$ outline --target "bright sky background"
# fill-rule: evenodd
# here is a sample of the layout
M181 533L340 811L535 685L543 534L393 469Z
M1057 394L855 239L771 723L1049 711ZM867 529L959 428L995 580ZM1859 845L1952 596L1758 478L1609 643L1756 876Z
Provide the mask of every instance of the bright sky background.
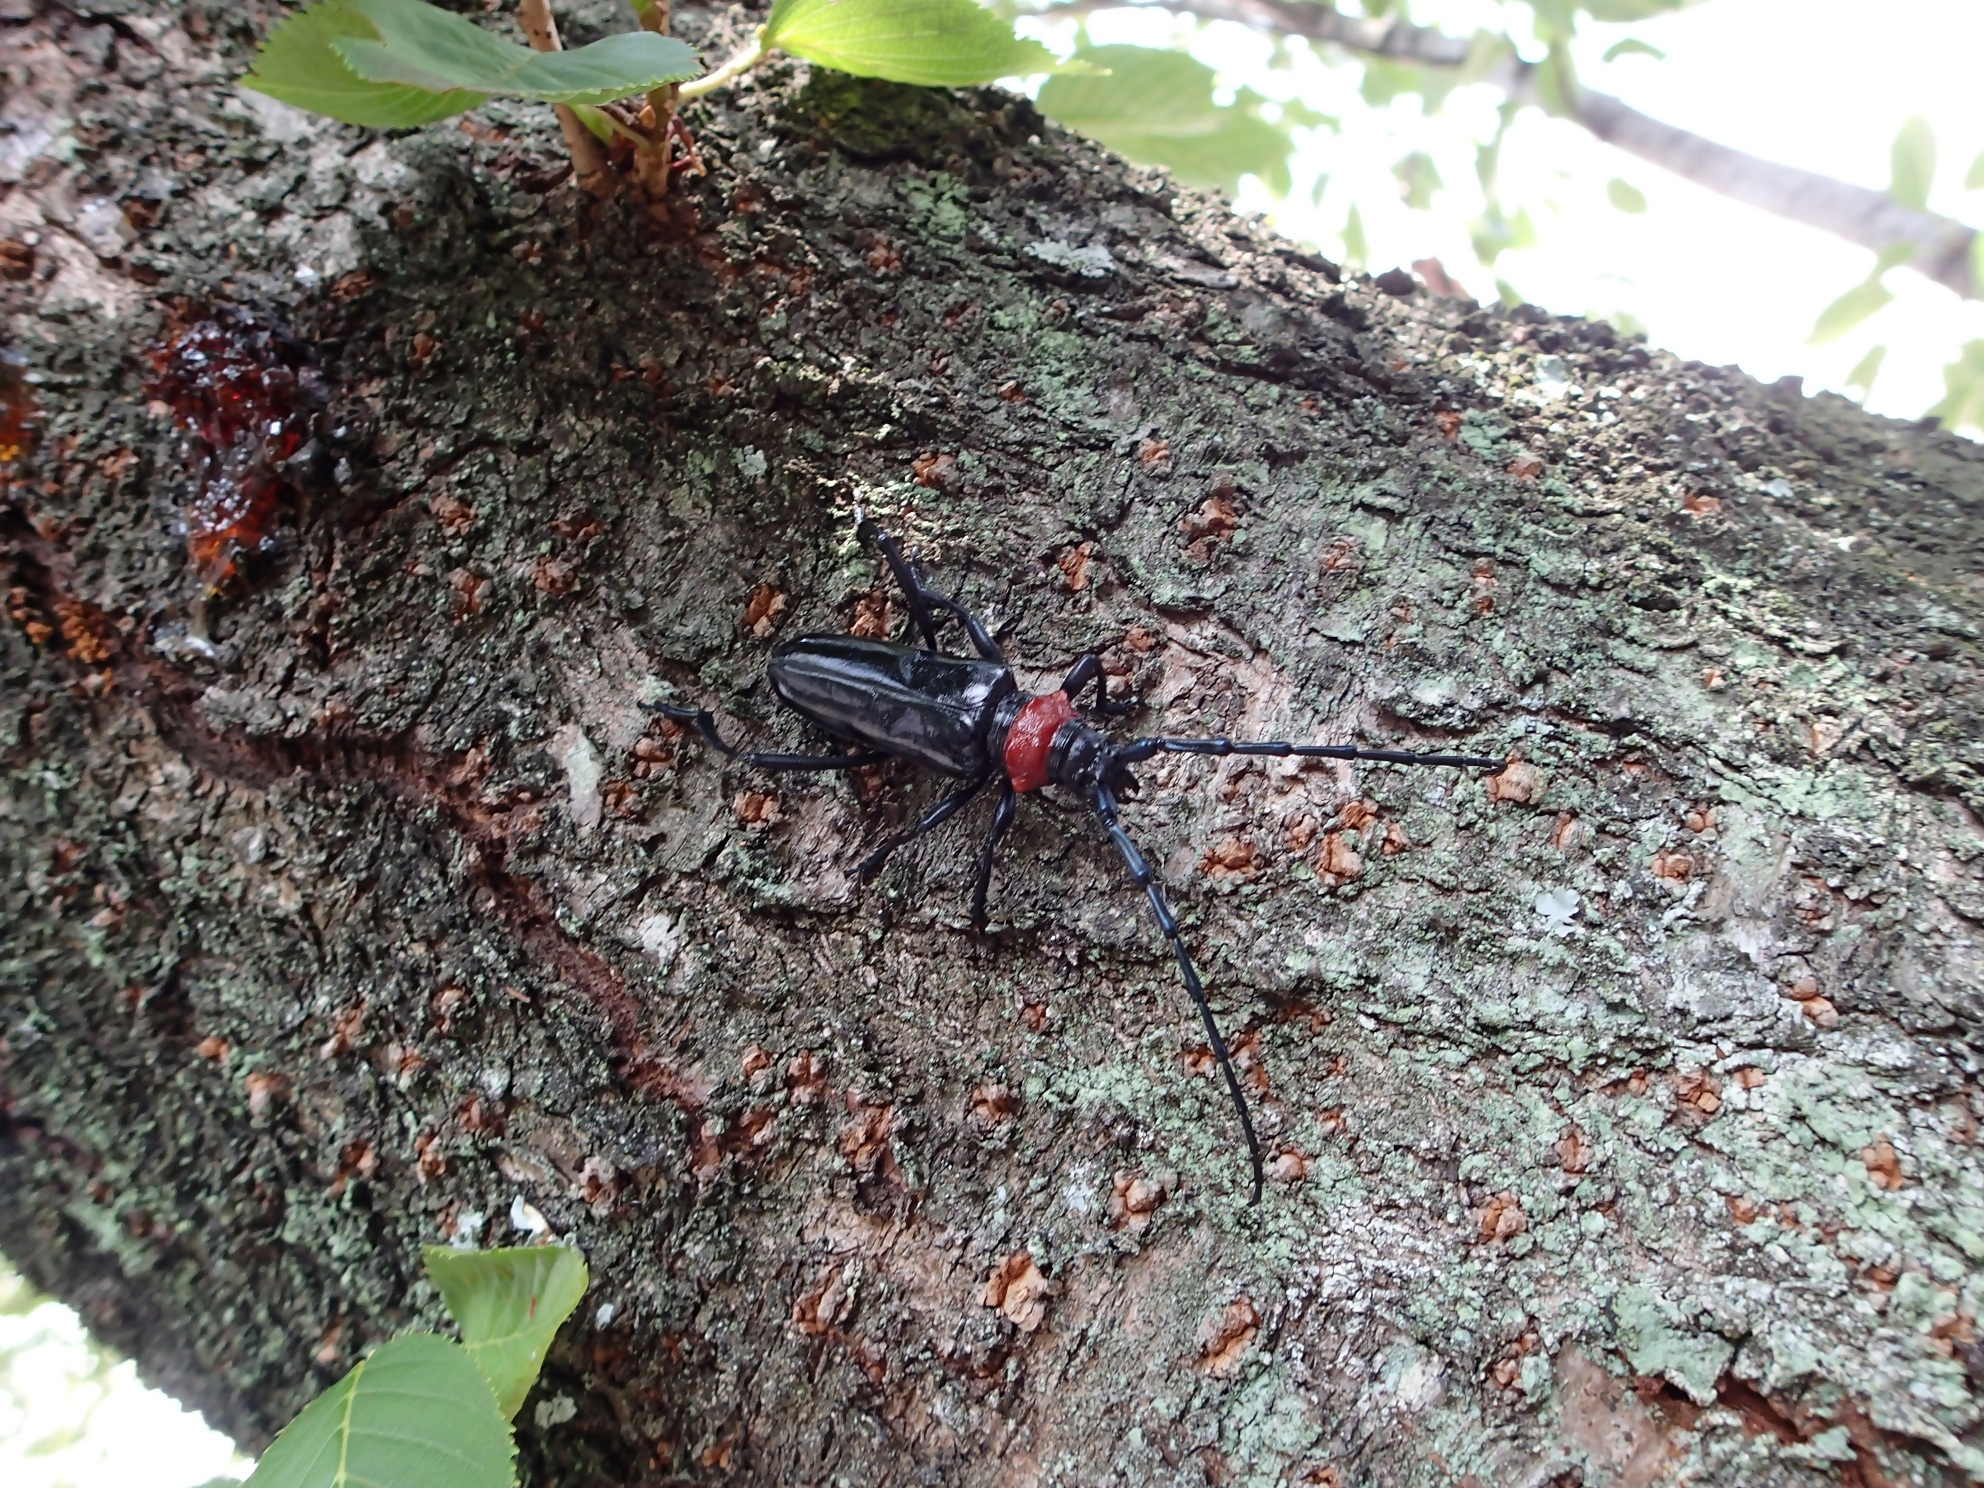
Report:
M1505 146L1501 190L1507 206L1528 205L1540 231L1538 247L1504 255L1495 269L1527 298L1558 313L1632 314L1658 346L1706 363L1735 363L1762 380L1801 374L1808 390L1838 389L1869 345L1890 347L1868 406L1899 417L1917 417L1943 395L1941 369L1966 341L1984 337L1984 301L1965 301L1905 270L1887 276L1896 301L1843 341L1817 348L1805 344L1818 312L1869 272L1871 254L1719 197L1597 143L1579 127L1527 112ZM1591 26L1576 51L1584 80L1663 120L1751 152L1880 189L1888 183L1890 141L1911 114L1929 120L1941 148L1932 208L1984 225L1984 191L1963 192L1962 174L1984 148L1978 60L1984 57L1984 3L1974 0L1711 0L1695 8L1629 27ZM1235 26L1200 29L1191 49L1232 82L1341 116L1342 133L1316 132L1294 162L1295 189L1279 204L1250 182L1240 206L1268 212L1280 231L1337 253L1350 203L1360 205L1373 271L1435 256L1482 301L1496 296L1492 278L1474 266L1465 225L1480 209L1472 147L1493 134L1495 96L1484 88L1453 94L1442 117L1424 118L1412 98L1372 111L1357 99L1358 69L1328 66L1298 49L1292 69L1269 72L1265 39ZM225 1439L138 1382L129 1364L101 1373L72 1313L49 1303L24 1314L0 1308L0 1482L11 1488L188 1488L245 1469ZM1390 167L1415 148L1432 153L1446 188L1425 212L1403 206ZM1500 23L1497 0L1419 0L1414 19L1461 34ZM1177 24L1164 15L1105 13L1090 20L1094 41L1161 43ZM1629 216L1608 204L1605 184L1617 175L1645 193L1650 210ZM1604 49L1630 34L1668 53L1602 63ZM77 1440L52 1454L28 1455L32 1444L71 1426ZM0 1305L16 1282L0 1264ZM1329 178L1318 202L1310 194L1319 174Z
M1965 341L1984 337L1984 301L1966 301L1906 270L1887 275L1896 301L1845 339L1820 348L1806 344L1818 312L1870 272L1872 255L1821 233L1732 202L1604 145L1576 126L1526 110L1504 148L1500 190L1507 209L1527 205L1540 233L1537 248L1504 254L1494 269L1528 299L1557 313L1636 316L1655 345L1709 364L1737 364L1762 380L1801 374L1808 392L1845 389L1845 377L1874 343L1890 349L1867 406L1893 416L1916 418L1943 396L1942 370ZM1962 176L1984 146L1978 62L1984 55L1984 4L1977 0L1713 0L1630 27L1588 24L1575 49L1581 79L1660 119L1753 153L1881 190L1888 184L1890 143L1911 114L1929 120L1941 149L1932 209L1984 226L1984 191L1964 192ZM1190 49L1229 80L1342 117L1342 133L1316 132L1294 161L1295 189L1280 204L1250 180L1240 207L1266 211L1279 231L1336 252L1351 202L1360 205L1372 272L1434 256L1481 301L1495 298L1494 278L1475 266L1465 227L1481 208L1472 152L1493 135L1497 94L1483 86L1454 93L1440 116L1424 117L1414 97L1374 111L1355 96L1361 71L1298 52L1292 69L1267 70L1268 40L1237 25L1201 27ZM1413 19L1464 36L1483 26L1527 34L1527 8L1488 0L1417 0ZM1404 206L1391 167L1413 149L1431 153L1446 187L1425 212ZM1166 15L1117 12L1091 18L1093 41L1162 44L1178 24ZM1617 175L1646 194L1650 210L1633 216L1609 205L1605 186ZM1601 61L1609 45L1631 35L1656 45L1668 55ZM1309 199L1317 175L1330 177L1318 205ZM1029 22L1023 29L1054 38L1067 33Z
M193 1488L218 1476L246 1476L250 1465L236 1454L231 1443L168 1397L139 1384L132 1363L113 1363L89 1341L75 1312L54 1302L37 1299L0 1259L0 1483L7 1488Z

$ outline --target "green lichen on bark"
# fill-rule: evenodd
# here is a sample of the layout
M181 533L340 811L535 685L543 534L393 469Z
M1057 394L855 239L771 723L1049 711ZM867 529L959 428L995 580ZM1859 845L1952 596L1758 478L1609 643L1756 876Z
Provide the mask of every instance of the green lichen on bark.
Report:
M97 103L73 91L93 55L43 16L23 53L98 137L66 188L118 200L149 168L171 177L168 210L109 259L51 247L58 273L8 305L49 417L40 452L6 499L15 616L5 646L0 1246L187 1398L260 1439L370 1342L438 1309L416 1271L420 1243L500 1232L519 1193L586 1248L596 1290L553 1354L529 1457L538 1481L965 1482L1466 1482L1936 1482L1981 1469L1972 1349L1984 1192L1974 1141L1984 850L1977 667L1984 461L1974 446L1649 352L1600 326L1379 292L1059 133L1004 95L944 96L773 69L695 119L711 171L653 224L555 191L549 123L492 108L486 129L376 139L234 100L228 52L177 11L118 37ZM643 697L697 698L757 740L805 747L759 682L772 643L877 617L882 571L850 532L857 494L981 614L1036 683L1100 644L1157 729L1483 748L1519 759L1500 779L1190 759L1151 769L1129 817L1172 886L1276 1160L1259 1212L1186 1002L1115 862L1077 815L1025 811L994 882L996 936L963 934L968 827L910 851L864 890L849 865L934 787L771 781L653 730ZM334 388L325 467L262 582L216 608L215 660L187 638L192 587L169 523L180 467L132 359L172 294L261 303L310 342ZM718 54L742 15L692 17ZM6 209L54 211L43 180Z

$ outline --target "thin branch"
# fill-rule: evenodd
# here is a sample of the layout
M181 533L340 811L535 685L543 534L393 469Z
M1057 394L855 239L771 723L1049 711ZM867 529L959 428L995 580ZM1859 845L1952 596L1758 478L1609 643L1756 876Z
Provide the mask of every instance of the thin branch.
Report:
M1722 195L1822 230L1878 253L1908 244L1916 251L1904 264L1967 298L1984 299L1984 289L1971 268L1977 231L1948 217L1907 206L1882 193L1742 152L1649 117L1611 96L1582 89L1575 101L1575 118L1598 138Z
M553 106L580 187L602 200L614 193L618 182L604 147L570 107L562 104ZM531 49L542 52L561 51L561 44L548 0L520 0L519 24Z
M1827 232L1878 253L1908 245L1916 251L1904 264L1967 298L1984 298L1984 287L1972 270L1977 230L1957 220L1900 204L1883 193L1752 155L1650 117L1610 95L1580 88L1570 101L1572 119L1600 139L1719 194ZM1071 0L1037 12L1050 17L1106 10L1157 8L1333 44L1355 53L1443 70L1462 70L1478 60L1473 42L1403 22L1345 16L1327 4L1288 0L1162 0L1154 7L1117 0ZM1481 78L1519 103L1537 104L1533 66L1510 53L1494 62Z

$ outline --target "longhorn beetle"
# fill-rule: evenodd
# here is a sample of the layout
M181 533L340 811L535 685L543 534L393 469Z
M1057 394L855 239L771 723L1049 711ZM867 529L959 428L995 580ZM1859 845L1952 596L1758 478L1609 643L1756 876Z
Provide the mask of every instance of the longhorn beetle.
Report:
M1321 758L1502 770L1506 761L1490 758L1272 741L1247 742L1216 738L1143 737L1117 744L1076 719L1074 704L1092 682L1099 714L1118 717L1141 706L1107 698L1099 653L1082 655L1054 693L1022 694L1002 652L978 619L955 600L928 587L896 543L856 508L857 534L876 545L905 597L922 648L846 635L806 635L776 647L767 665L770 685L781 702L857 753L817 755L744 751L724 742L709 711L649 702L649 709L694 727L710 748L741 763L775 771L847 771L900 758L963 782L911 827L885 840L856 866L859 878L871 881L894 851L946 822L991 782L999 783L999 798L978 857L971 911L974 928L984 930L994 851L1013 820L1018 796L1054 784L1075 793L1099 820L1147 902L1180 970L1239 1119L1253 1168L1251 1203L1259 1203L1263 1179L1262 1152L1229 1053L1157 876L1118 820L1118 797L1136 795L1138 784L1128 768L1161 753ZM945 655L938 644L937 612L959 621L976 659Z

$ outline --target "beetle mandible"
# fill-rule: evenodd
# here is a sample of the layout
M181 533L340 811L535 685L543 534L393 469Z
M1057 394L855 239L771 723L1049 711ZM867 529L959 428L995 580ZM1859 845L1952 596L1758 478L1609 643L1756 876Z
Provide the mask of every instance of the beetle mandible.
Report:
M1239 1119L1252 1166L1251 1204L1261 1199L1263 1155L1228 1049L1157 876L1118 819L1119 798L1138 792L1129 767L1163 753L1319 758L1501 770L1504 759L1290 742L1149 736L1116 743L1076 718L1075 703L1093 683L1098 714L1120 717L1141 705L1107 698L1099 652L1082 655L1053 693L1023 694L1002 652L980 621L955 600L928 587L894 540L856 507L857 534L876 545L905 598L921 647L846 635L806 635L776 647L767 665L771 688L782 702L833 738L858 749L852 754L814 755L742 751L723 740L709 711L649 702L647 708L694 727L709 747L738 762L773 771L847 771L899 758L963 782L911 827L885 840L857 864L858 877L871 881L894 851L944 823L995 780L1001 791L978 857L971 909L973 927L984 930L994 851L1014 818L1018 796L1052 785L1071 791L1096 816L1147 902L1180 971ZM968 658L943 654L938 641L939 613L960 623L976 656Z

